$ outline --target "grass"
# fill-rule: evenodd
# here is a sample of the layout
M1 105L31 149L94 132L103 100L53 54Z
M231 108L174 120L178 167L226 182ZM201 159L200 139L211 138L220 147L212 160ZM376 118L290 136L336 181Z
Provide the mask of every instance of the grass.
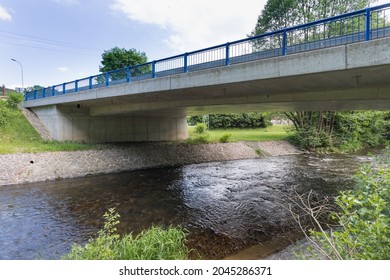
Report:
M27 120L20 111L14 111L12 118L6 125L0 127L0 154L5 154L23 152L32 152L55 151L65 151L84 150L96 148L98 147L95 145L85 144L70 142L44 141Z
M221 138L225 135L230 134L229 138L230 142L245 141L255 141L278 140L285 140L289 137L286 131L286 126L279 126L274 125L266 128L244 129L237 128L231 129L217 129L208 131L208 142L219 142ZM189 131L190 137L194 135L194 128L190 126Z
M120 216L113 207L104 214L105 221L104 228L99 231L96 238L91 238L86 245L75 244L70 252L62 257L63 259L72 260L182 260L188 258L189 251L185 245L186 241L187 232L180 227L175 227L171 226L166 229L157 226L153 226L147 230L145 230L136 236L129 234L121 236L117 233L116 225L118 225Z

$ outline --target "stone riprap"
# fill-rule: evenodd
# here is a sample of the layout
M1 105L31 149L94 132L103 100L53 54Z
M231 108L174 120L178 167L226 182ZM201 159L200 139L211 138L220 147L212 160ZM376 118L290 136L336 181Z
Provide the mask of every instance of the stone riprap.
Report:
M185 144L163 143L146 143L132 144L121 146L113 146L103 149L82 151L62 152L23 153L0 155L0 185L9 185L60 179L81 177L91 175L114 173L126 171L159 167L174 166L206 162L245 159L258 157L256 150L250 144L240 143L210 144L189 145ZM289 144L279 140L277 144L271 145L275 150L275 145L280 149L285 149L288 154L292 153L290 149L286 150ZM272 151L265 151L266 154L273 154Z

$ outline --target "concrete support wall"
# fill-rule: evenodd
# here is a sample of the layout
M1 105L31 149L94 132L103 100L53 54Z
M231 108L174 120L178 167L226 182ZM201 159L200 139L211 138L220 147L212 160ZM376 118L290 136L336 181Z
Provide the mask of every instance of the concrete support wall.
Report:
M186 117L140 117L120 115L104 116L90 116L89 112L89 108L77 108L53 105L31 108L39 118L54 139L60 141L73 141L93 143L118 142L164 141L174 141L185 140L188 136L187 124Z

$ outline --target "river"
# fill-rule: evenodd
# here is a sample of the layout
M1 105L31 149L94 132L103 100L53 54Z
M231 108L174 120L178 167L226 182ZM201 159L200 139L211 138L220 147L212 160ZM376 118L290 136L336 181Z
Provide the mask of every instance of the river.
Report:
M84 243L103 226L102 215L110 208L115 207L121 215L119 229L121 233L137 233L153 224L162 225L182 225L190 231L189 246L197 250L205 259L218 259L226 257L252 245L272 240L294 230L294 223L289 212L286 208L286 199L293 194L293 189L300 193L307 192L312 189L323 196L331 196L339 190L353 187L352 175L360 163L371 160L371 156L357 155L334 155L330 156L292 155L256 159L196 164L179 167L154 169L108 175L0 187L0 259L58 259L71 248L73 243Z

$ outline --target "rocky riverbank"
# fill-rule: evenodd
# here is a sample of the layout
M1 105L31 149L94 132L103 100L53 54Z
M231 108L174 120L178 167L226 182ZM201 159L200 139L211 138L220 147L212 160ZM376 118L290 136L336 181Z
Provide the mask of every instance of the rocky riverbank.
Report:
M263 142L246 142L191 145L180 143L143 143L113 146L108 146L104 149L83 151L63 152L24 153L0 155L0 185L7 185L81 177L91 175L114 173L142 169L184 165L204 162L221 161L255 158L261 154L270 155L283 155L300 153L295 147L284 141L267 141Z

